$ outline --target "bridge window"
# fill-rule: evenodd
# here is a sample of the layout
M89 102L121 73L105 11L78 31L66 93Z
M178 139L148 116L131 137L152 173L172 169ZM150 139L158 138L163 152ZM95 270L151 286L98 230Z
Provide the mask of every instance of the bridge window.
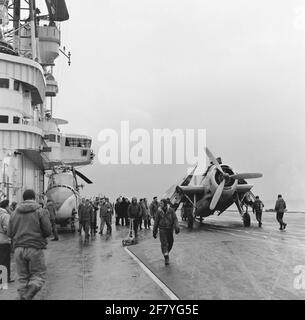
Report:
M57 136L57 142L60 143L61 141L61 137L59 136Z
M0 78L0 88L4 88L9 89L9 79L6 79Z
M20 89L20 82L15 80L14 83L14 89L15 91L19 91Z
M82 155L83 157L87 157L88 153L88 150L82 150Z
M8 116L0 115L0 123L8 123L9 121L9 117Z
M20 122L20 117L15 117L17 116L13 117L13 123L15 124L19 124Z
M56 142L56 135L51 134L50 136L49 134L49 141L52 142Z
M65 146L69 147L86 148L90 148L91 146L91 140L79 138L66 138L66 141Z

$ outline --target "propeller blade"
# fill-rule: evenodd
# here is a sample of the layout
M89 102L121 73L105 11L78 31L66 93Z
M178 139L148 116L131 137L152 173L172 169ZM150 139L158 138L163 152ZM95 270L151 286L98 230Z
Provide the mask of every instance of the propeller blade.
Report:
M210 150L206 147L205 150L206 153L211 162L213 163L222 174L224 174L224 173L220 165Z
M216 191L210 204L210 210L214 210L218 203L222 194L223 190L225 186L225 180L223 180L219 185Z
M234 179L235 180L239 180L254 179L263 177L263 174L259 173L242 173L240 174L235 174L230 176L230 178Z
M74 169L75 174L77 175L87 183L89 184L93 184L93 182L88 178L80 172Z

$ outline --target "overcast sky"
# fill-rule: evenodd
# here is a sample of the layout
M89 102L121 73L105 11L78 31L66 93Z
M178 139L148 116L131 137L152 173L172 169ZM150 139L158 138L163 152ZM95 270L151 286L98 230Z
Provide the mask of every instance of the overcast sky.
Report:
M98 140L99 131L106 128L119 129L121 120L130 120L132 128L207 129L207 145L215 154L220 156L238 172L263 172L264 178L255 181L254 191L264 199L273 199L281 192L286 199L303 199L305 194L305 125L305 1L267 0L246 1L242 0L218 0L214 1L198 0L90 0L84 1L67 1L70 13L70 20L62 24L63 44L72 51L72 67L68 67L64 59L57 60L57 79L60 85L60 93L56 101L55 116L69 120L70 124L61 128L64 132L91 135L94 141L93 148L97 155L101 144ZM86 195L102 193L113 197L121 194L151 197L162 193L181 176L186 172L188 165L157 166L102 166L96 157L95 164L81 169L95 184L84 189Z

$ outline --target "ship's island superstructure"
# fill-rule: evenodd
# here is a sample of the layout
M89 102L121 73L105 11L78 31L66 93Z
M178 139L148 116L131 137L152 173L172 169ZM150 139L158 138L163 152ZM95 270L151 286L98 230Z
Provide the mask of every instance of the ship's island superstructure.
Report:
M27 189L33 189L37 195L43 195L46 189L45 175L48 171L60 166L84 166L92 163L94 154L91 148L92 139L86 136L76 135L65 135L60 131L59 126L66 124L65 120L53 118L53 98L58 94L58 85L53 74L54 63L61 51L70 60L70 55L60 48L61 42L60 23L69 19L69 14L64 0L49 0L41 1L46 10L46 14L42 14L42 8L36 6L38 1L32 0L0 0L0 200L6 198L12 201L21 201L22 193Z

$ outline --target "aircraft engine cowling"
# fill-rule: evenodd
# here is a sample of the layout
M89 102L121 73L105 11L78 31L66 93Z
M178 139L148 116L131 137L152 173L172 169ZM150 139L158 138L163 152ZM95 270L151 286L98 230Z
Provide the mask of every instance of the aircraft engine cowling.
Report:
M224 177L222 173L218 170L215 168L212 173L210 179L210 189L212 193L213 194L214 194L219 186L222 182L225 179L225 183L223 191L220 199L221 201L222 202L231 197L232 197L236 190L237 184L238 184L238 180L230 178L229 176L234 175L233 171L229 166L225 165L221 165L221 167L223 171L227 176L228 177Z

